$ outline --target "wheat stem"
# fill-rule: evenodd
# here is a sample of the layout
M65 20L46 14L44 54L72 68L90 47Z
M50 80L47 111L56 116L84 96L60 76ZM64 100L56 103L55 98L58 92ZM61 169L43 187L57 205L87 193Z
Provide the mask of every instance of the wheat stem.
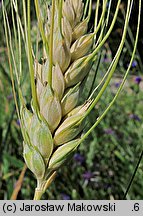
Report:
M49 178L47 179L49 180L44 181L42 180L38 180L37 188L35 189L34 200L40 200L42 196L49 187L55 178L57 173L56 171L54 172L53 172Z

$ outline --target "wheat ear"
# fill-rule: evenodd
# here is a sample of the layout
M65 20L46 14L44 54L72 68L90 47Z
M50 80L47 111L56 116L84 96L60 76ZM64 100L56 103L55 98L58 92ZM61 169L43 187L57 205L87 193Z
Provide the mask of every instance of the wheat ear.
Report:
M21 123L21 127L23 138L24 159L28 167L34 174L37 180L37 186L34 198L35 200L40 199L42 195L55 177L58 169L70 159L79 145L91 132L99 123L113 104L118 96L122 88L132 63L137 44L139 30L141 7L141 0L139 0L139 11L137 31L135 43L130 63L121 85L115 97L104 112L96 121L94 125L82 136L85 125L85 119L97 103L105 91L110 81L117 66L124 44L126 36L133 1L128 0L128 2L122 39L116 54L106 74L100 84L101 89L94 99L95 89L87 100L82 103L79 102L82 95L85 81L94 63L96 63L99 50L103 46L110 34L114 26L118 13L121 1L122 0L118 0L116 10L109 28L104 32L108 25L110 10L106 12L107 0L103 1L101 16L98 23L98 14L99 2L98 0L95 18L95 24L93 32L88 33L88 26L91 14L92 0L87 1L85 5L82 0L53 0L51 5L48 9L48 19L43 28L43 21L41 18L40 6L38 0L35 0L35 5L39 28L43 44L43 58L40 64L36 58L33 64L33 58L34 54L32 48L30 22L30 0L27 1L27 9L28 17L26 14L26 8L25 1L23 0L24 30L19 16L17 0L12 0L12 7L16 13L16 18L18 29L18 40L19 42L18 51L20 58L20 67L17 66L12 43L10 27L3 1L3 13L6 39L8 50L9 61L11 78L15 101L19 118ZM25 43L30 75L32 97L31 104L31 109L27 108L21 89L21 78L22 74L21 59L21 36ZM13 71L15 71L16 78L18 86L18 93L20 101L20 110L17 102ZM99 37L96 36L100 29ZM18 69L20 72L18 75ZM13 25L15 26L14 20Z

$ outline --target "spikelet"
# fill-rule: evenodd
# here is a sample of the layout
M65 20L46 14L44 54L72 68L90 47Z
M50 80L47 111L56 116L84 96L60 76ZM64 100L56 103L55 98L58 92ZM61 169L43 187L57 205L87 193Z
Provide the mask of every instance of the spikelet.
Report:
M22 122L24 130L28 132L30 129L32 119L33 115L25 106L21 111L21 116L23 121Z
M54 143L56 146L61 145L72 140L73 139L80 133L83 128L82 121L83 116L81 115L77 115L70 117L65 120L58 128L55 133L54 139Z
M70 24L67 18L65 17L63 17L62 20L62 28L64 37L66 41L69 45L70 47L72 40L72 29Z
M58 96L61 101L61 99L62 98L65 88L65 83L63 74L60 67L58 63L57 62L55 66L53 66L52 75L52 88L57 96ZM42 90L42 86L48 85L47 84L48 80L47 79L47 74L49 66L49 61L47 60L43 66L41 70L41 81L37 76L37 95L41 94Z
M80 58L86 56L84 55L88 54L89 50L90 50L92 45L93 45L93 40L94 34L88 34L86 35L85 35L81 37L77 40L75 41L71 47L70 52L71 50L71 55L72 61L74 61Z
M73 29L80 21L83 14L83 4L81 0L67 0L69 1L65 1L63 7L63 16L65 16L68 20L72 28Z
M59 98L59 100L61 100L63 96L65 88L65 84L64 77L61 70L60 66L59 66L57 62L56 65L54 67L52 75L52 87L54 91L57 95Z
M88 26L88 18L87 18L80 23L73 29L72 36L72 41L74 41L78 39L85 34L86 34Z
M80 22L83 15L84 4L83 3L81 0L71 0L69 1L74 10L75 14L75 19L74 20L75 26Z
M67 118L72 116L78 114L85 112L92 103L92 100L89 100L87 101L83 104L79 106L78 106L75 108L65 116Z
M59 147L58 148L53 154L50 160L48 169L51 170L55 170L62 166L72 155L79 144L79 139L77 139L72 141L71 141Z
M74 109L77 104L79 100L80 87L80 83L78 83L75 87L68 89L65 93L65 94L62 99L61 103L62 111L62 115L64 116L68 113L73 109Z
M62 22L62 26L66 26L65 25L67 26L63 28L63 32L61 33L59 26L58 18L59 20L58 11L58 2L56 5L56 12L54 18L54 27L53 44L53 60L54 66L57 62L58 63L63 73L67 69L70 63L71 59L70 46L72 38L71 39L72 31L71 27L67 19L65 18L61 20ZM47 37L49 37L49 35L48 35L50 31L49 29L50 27L51 13L49 10L49 19L47 27ZM64 34L64 38L63 36Z
M55 129L56 129L60 122L61 121L62 113L61 107L59 99L53 91L48 84L44 87L43 86L43 90L40 97L39 104L40 108L40 112L47 122L52 133Z
M52 135L47 124L43 121L39 119L35 113L33 115L27 108L23 108L22 112L23 126L24 129L26 134L27 134L27 138L26 138L25 142L32 146L32 147L37 149L43 158L46 164L47 163L52 153L53 149L53 142Z
M81 105L79 103L79 97L81 92L83 80L88 74L92 66L93 62L92 50L94 39L94 33L87 33L88 23L89 19L87 18L83 19L83 13L84 5L82 0L65 0L63 3L61 21L61 25L59 25L59 1L56 1L54 19L53 35L52 70L52 84L48 83L48 76L50 72L49 67L50 61L50 57L44 50L44 60L41 64L35 61L35 70L36 88L38 111L29 112L25 107L22 112L22 120L25 136L24 143L24 157L28 166L37 178L44 178L48 170L55 170L65 163L65 162L73 153L79 144L81 134L85 124L85 115L92 102L93 101L88 101ZM45 36L49 42L52 16L51 6L48 10L48 20L45 26Z
M61 145L72 140L73 139L77 137L77 136L82 130L84 126L84 120L83 122L84 116L91 103L91 101L82 106L80 110L78 110L78 112L74 114L69 117L66 118L63 122L58 128L55 133L54 138L54 144L57 145Z
M82 81L89 72L92 66L93 62L93 61L91 58L88 62L87 60L87 56L83 57L79 59L72 63L70 67L68 69L65 74L65 79L66 87L69 87L74 85L77 84L77 83Z
M48 161L48 160L50 157L53 150L53 142L52 135L48 127L45 122L39 120L36 115L33 115L31 122L31 126L29 131L29 135L32 145L36 147L39 151L43 158L46 164Z
M43 159L39 152L38 153L37 149L31 146L26 143L24 143L23 146L24 146L24 150L23 155L26 163L29 169L33 172L37 179L42 179L44 176L46 167Z
M56 64L57 62L64 73L65 71L68 67L70 63L71 58L70 47L68 42L67 44L67 40L64 39L61 34L59 30L56 33L55 37L54 38L53 56L53 63Z

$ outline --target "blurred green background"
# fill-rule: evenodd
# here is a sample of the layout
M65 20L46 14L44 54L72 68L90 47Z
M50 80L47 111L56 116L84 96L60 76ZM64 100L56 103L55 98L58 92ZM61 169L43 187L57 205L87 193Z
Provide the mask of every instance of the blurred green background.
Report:
M142 79L143 67L143 35L140 34L137 53L134 60L126 83L122 92L114 105L101 123L78 149L73 158L66 166L60 169L56 178L49 189L43 197L43 199L119 199L123 199L124 195L126 191L142 151L143 147L143 83ZM0 199L10 199L20 174L24 165L22 154L22 138L20 130L19 121L16 114L11 85L7 54L3 25L1 2L0 3L0 93ZM131 26L117 70L107 90L97 105L88 118L86 127L90 127L107 106L114 96L122 80L124 74L129 62L130 52L132 48L132 44L135 33L137 20L136 13L138 8L136 3L133 8L133 15L131 19ZM123 15L120 11L117 22L110 38L102 49L100 65L98 71L98 75L94 85L96 86L109 66L117 48L122 34ZM143 161L141 160L140 164L128 193L126 199L143 199ZM22 187L18 195L17 199L33 199L34 189L36 182L31 172L28 169L25 174ZM88 83L92 81L96 70L92 70L88 79L85 90L82 96L84 99L88 94ZM27 83L28 75L28 66L26 62L24 69L25 70L24 87L29 93L29 87ZM34 3L31 9L33 30L35 27L35 20ZM9 10L9 0L4 0L5 4ZM126 0L121 6L126 9ZM23 61L27 62L24 55L23 56ZM9 11L9 17L12 17ZM33 41L35 40L33 32ZM114 12L114 4L112 10Z

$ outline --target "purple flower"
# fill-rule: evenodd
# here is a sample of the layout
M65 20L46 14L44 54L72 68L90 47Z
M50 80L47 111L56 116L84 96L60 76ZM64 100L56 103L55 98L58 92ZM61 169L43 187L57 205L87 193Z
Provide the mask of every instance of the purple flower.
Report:
M114 134L114 130L110 129L112 128L106 128L108 129L104 129L104 133L107 134L113 135Z
M94 174L92 172L88 171L86 171L83 175L84 180L88 180L89 181L92 177L93 179Z
M18 118L16 122L19 127L20 125L20 120Z
M62 193L61 196L62 200L70 200L71 199L70 196L64 193Z
M141 121L140 117L138 115L134 114L130 114L129 116L131 120L132 119L137 121Z
M135 78L135 83L139 85L142 80L142 78L138 76L138 77Z
M74 160L79 163L82 164L85 160L84 156L78 153L77 152L74 156Z
M135 59L132 63L132 67L135 68L137 65L137 61Z
M116 82L115 85L116 89L117 88L119 87L121 83L120 82Z

